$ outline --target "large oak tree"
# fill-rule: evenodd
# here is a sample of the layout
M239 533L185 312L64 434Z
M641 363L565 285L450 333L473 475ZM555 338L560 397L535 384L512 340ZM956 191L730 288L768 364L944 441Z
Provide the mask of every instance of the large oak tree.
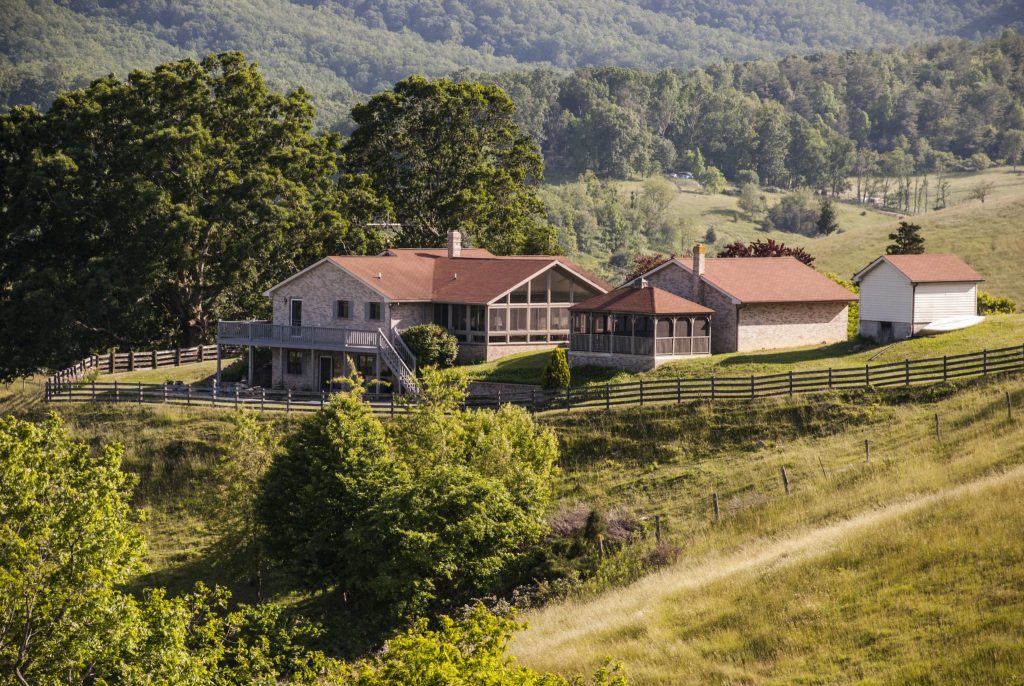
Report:
M19 107L0 117L0 348L0 376L9 376L114 346L191 345L210 339L217 318L259 315L267 306L260 293L278 280L327 253L360 253L377 247L376 237L364 229L368 217L380 212L377 199L363 180L340 173L340 138L334 133L314 133L314 110L307 92L281 94L268 89L255 65L236 52L195 60L187 59L132 73L126 81L110 76L82 89L61 94L47 113Z

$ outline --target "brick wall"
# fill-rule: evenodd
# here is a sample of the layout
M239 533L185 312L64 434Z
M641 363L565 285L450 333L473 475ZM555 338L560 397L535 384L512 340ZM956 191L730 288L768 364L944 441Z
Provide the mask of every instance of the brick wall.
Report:
M302 325L310 326L341 327L370 330L380 328L389 329L389 304L382 296L362 282L331 263L325 262L292 281L282 286L272 294L273 302L273 320L275 324L289 325L289 299L302 298ZM369 302L385 302L381 321L367 320L365 304ZM351 301L349 319L339 319L335 317L335 303L338 299Z
M738 340L736 350L741 352L779 348L784 348L835 343L847 340L848 305L844 303L787 303L783 304L747 304L739 310Z

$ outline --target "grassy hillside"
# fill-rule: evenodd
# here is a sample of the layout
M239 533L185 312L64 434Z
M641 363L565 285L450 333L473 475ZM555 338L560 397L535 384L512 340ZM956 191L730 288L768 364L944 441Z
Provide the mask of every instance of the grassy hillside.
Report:
M842 232L828 236L810 238L780 231L766 232L739 214L736 196L699 194L684 185L668 209L669 217L685 220L690 228L680 244L687 247L703 240L709 226L715 229L718 247L737 240L746 242L771 238L787 244L803 246L816 258L815 267L847 278L883 252L889 243L888 234L894 232L901 218L922 225L927 252L954 252L960 255L987 279L982 288L991 292L1009 296L1024 304L1024 262L1020 258L1024 227L1020 220L1024 213L1024 174L1014 173L1008 166L977 173L954 174L950 177L951 189L948 208L911 216L901 215L869 209L850 203L837 204L838 222ZM980 181L990 181L996 186L984 203L967 199L970 188ZM641 182L622 182L620 189L624 198L640 190ZM777 202L780 196L769 194L769 203Z
M533 667L569 671L596 665L605 654L624 658L635 684L881 681L964 682L972 672L998 681L1024 660L1013 638L1022 629L1024 549L1015 534L1022 517L1013 504L1024 488L1024 420L1007 420L1003 394L1007 390L1018 407L1024 399L1024 381L981 383L959 393L913 392L908 396L823 397L819 400L694 408L695 416L668 410L581 414L557 420L559 432L567 437L563 456L562 507L581 501L597 509L624 508L642 517L661 515L670 541L682 549L679 562L630 586L593 597L577 597L528 613L529 629L515 640L512 651ZM722 520L713 522L710 493L720 496ZM786 497L778 473L785 465L793 493ZM934 414L941 415L942 441L934 437ZM871 440L871 463L865 464L863 440ZM1006 471L1007 477L978 482Z

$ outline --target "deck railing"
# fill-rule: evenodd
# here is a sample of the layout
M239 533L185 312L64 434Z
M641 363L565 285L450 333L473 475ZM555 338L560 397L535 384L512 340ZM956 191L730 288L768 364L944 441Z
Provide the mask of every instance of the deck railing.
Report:
M662 338L600 334L572 333L570 343L570 351L623 354L643 356L664 355L685 355L706 354L710 353L710 337L705 336Z
M303 345L308 346L318 345L349 348L378 348L378 330L365 330L330 327L281 325L266 321L220 321L217 336L219 344L282 347Z

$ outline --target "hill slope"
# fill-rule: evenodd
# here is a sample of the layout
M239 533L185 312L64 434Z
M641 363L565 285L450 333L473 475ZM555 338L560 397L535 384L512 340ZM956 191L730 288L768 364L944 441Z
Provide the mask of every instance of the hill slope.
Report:
M171 58L240 49L263 65L274 83L284 87L305 86L316 92L323 122L341 121L358 93L374 92L414 71L437 76L462 68L486 71L544 65L566 68L600 65L687 67L724 58L746 59L822 49L877 46L936 36L979 35L1022 24L1017 0L978 0L966 5L946 0L927 2L869 0L813 2L694 0L682 3L657 0L460 1L407 3L394 0L291 1L261 0L160 3L144 0L121 3L108 1L1 0L0 11L6 19L0 30L0 78L4 84L2 105L32 103L45 106L56 90L80 84L111 71L123 74L133 67L148 67Z

